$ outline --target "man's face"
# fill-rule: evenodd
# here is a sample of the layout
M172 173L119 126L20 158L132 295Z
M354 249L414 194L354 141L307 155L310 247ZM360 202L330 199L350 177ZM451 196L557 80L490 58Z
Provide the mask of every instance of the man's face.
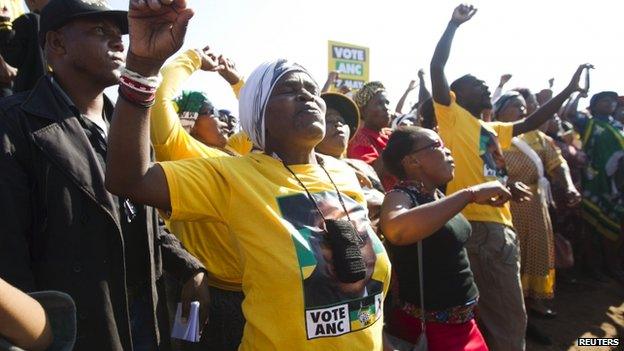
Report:
M374 129L379 129L388 127L390 120L389 101L385 91L379 91L372 97L363 110L363 118L366 124Z
M70 22L59 30L62 35L65 48L64 62L72 66L74 70L81 73L106 87L117 84L120 70L125 61L124 48L121 31L118 25L113 20L102 18L81 18Z
M459 87L459 91L457 93L458 97L467 104L483 110L492 108L491 101L491 95L488 87L484 81L480 80L473 76L467 76Z

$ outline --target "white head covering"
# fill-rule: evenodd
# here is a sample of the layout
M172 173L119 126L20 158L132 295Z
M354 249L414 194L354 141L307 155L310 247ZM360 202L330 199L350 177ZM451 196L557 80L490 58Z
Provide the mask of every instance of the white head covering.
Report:
M278 80L286 74L290 72L298 71L303 72L311 76L306 69L296 63L288 61L285 59L279 59L262 63L254 70L245 83L240 93L239 104L239 113L240 123L243 130L250 138L256 147L264 150L265 146L265 112L267 103L272 92Z

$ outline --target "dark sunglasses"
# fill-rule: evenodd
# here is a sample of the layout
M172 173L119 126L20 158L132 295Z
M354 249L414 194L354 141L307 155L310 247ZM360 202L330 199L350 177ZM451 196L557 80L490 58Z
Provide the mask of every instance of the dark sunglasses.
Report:
M410 152L410 154L414 154L425 150L432 149L432 150L444 148L444 144L441 139L439 139L434 142L422 147L416 149Z

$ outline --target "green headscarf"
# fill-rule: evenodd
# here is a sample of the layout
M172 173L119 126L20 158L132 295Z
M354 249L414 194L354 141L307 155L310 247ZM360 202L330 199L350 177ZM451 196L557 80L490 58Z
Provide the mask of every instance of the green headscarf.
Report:
M214 105L209 100L205 93L198 91L183 91L181 95L174 100L176 111L184 127L192 127L200 114L210 113L214 111Z

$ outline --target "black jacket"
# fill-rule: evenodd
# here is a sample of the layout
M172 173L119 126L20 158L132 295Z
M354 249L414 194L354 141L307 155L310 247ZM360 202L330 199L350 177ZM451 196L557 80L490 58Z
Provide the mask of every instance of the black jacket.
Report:
M126 272L126 259L134 253L125 252L118 211L114 210L113 198L104 187L104 172L78 119L56 90L48 76L41 78L33 90L0 100L0 277L24 291L56 290L68 293L76 301L78 320L78 337L75 350L132 350L130 332L127 291ZM145 230L140 231L150 259L145 261L145 271L149 273L147 292L154 314L156 337L161 350L169 349L169 334L163 288L161 281L163 267L182 281L186 281L193 273L202 268L201 264L183 249L179 241L172 235L159 230L157 215L153 208L145 207ZM111 111L113 105L109 101L107 108Z

